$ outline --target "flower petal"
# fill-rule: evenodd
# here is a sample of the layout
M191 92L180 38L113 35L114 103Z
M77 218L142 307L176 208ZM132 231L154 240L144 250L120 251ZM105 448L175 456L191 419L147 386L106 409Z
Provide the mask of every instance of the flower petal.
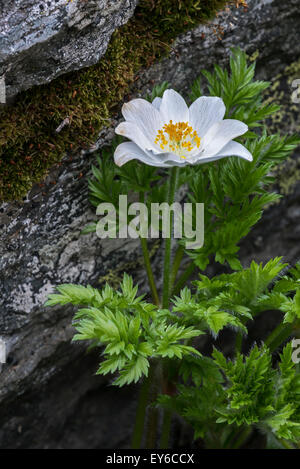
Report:
M232 141L227 144L220 150L216 156L217 157L233 156L237 156L247 160L249 161L253 161L253 157L251 153L248 151L246 147L239 143L234 141Z
M228 143L233 139L243 134L248 131L248 126L242 122L237 120L227 119L220 122L213 124L208 131L204 136L201 142L201 150L202 156L206 157L215 155Z
M119 124L115 130L116 134L126 137L131 140L143 150L152 150L157 153L160 152L156 148L155 144L148 139L146 134L133 122L124 121Z
M202 152L191 159L191 164L203 164L208 162L212 162L225 157L232 156L236 156L240 157L249 161L253 160L252 154L241 144L235 141L231 141L226 145L216 155L204 157Z
M224 103L222 99L218 97L210 97L202 96L195 100L192 104L189 109L189 122L193 128L193 129L197 131L199 137L202 138L213 124L222 120L225 114L226 109Z
M177 156L169 153L155 154L151 152L144 151L133 142L124 142L119 145L116 149L114 155L114 161L118 166L122 166L131 160L136 159L148 165L158 167L184 166L188 164L187 160L184 160Z
M162 98L162 102L160 108L160 112L165 123L169 123L170 119L174 123L181 122L188 122L189 118L189 111L187 105L185 101L180 94L175 91L171 89L165 91Z
M114 161L118 166L122 166L128 162L134 159L138 159L140 161L149 165L151 165L153 158L145 152L133 142L125 142L118 145L114 153Z
M190 164L188 160L188 159L181 158L181 157L173 153L162 153L158 155L154 155L157 159L158 157L161 163L160 166L165 167L179 166L182 167L187 165Z
M139 127L149 140L154 142L159 129L161 129L163 124L160 113L152 104L145 100L141 99L135 99L123 105L122 109L122 113L125 119L130 122L135 123Z
M152 101L152 105L158 110L159 110L161 105L162 99L163 98L157 97Z

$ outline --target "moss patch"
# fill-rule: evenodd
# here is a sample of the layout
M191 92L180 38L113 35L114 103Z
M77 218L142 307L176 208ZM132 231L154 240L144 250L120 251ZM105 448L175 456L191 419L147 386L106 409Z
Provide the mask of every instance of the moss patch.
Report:
M216 11L229 2L225 0L141 0L134 17L124 26L114 33L104 57L94 66L61 76L47 85L37 87L19 94L13 106L2 108L0 112L1 129L0 140L0 200L12 200L22 198L31 187L33 183L41 180L51 166L62 159L65 154L87 147L94 142L99 130L107 123L107 119L119 109L119 105L139 69L149 66L157 59L166 54L172 41L177 35L212 17ZM70 121L58 134L56 130L67 117Z

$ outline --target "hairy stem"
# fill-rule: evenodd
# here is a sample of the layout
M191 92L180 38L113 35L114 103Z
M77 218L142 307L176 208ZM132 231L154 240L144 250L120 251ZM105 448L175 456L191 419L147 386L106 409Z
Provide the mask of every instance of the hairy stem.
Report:
M132 441L132 449L139 449L141 446L143 434L145 423L146 409L148 401L151 385L151 375L150 371L148 377L144 378L140 391L137 410L135 424Z
M154 303L158 306L160 305L159 297L156 286L151 266L150 258L146 239L144 238L140 238L141 242L142 252L143 252L144 262L148 279L150 288Z
M172 417L172 413L170 410L166 409L164 410L163 421L162 432L160 444L160 448L163 449L168 449L169 445L169 441L171 425Z
M266 340L265 343L269 348L271 352L273 352L291 335L293 330L293 324L288 323L280 323L272 332Z
M170 235L165 241L164 273L162 303L163 308L169 308L169 305L171 292L183 254L182 248L178 248L175 257L173 265L172 272L170 271L171 257L171 234L172 222L173 218L171 212L169 217ZM172 415L170 411L164 410L162 434L160 445L161 448L167 448L168 446L171 423ZM169 182L167 197L167 202L170 206L173 203L177 186L177 174L178 170L175 166L171 171Z
M180 245L177 250L175 255L171 271L170 288L170 292L172 292L176 279L179 268L183 257L184 251L184 247Z
M253 427L249 426L243 429L239 435L236 440L231 447L231 449L238 449L246 443L252 432L252 428Z
M235 351L236 355L237 353L241 353L243 340L243 333L240 331L238 331L236 335Z
M158 410L156 407L152 407L149 412L148 425L148 429L146 439L146 449L155 449L156 447L157 437L158 417Z
M185 284L188 279L190 278L194 271L196 267L196 265L192 262L191 262L186 269L182 274L179 279L174 288L172 293L173 295L177 295Z
M170 235L165 241L164 271L163 283L163 287L162 304L163 308L169 308L170 288L170 273L171 251L171 230L173 217L171 212L169 218L170 226ZM167 197L167 202L170 206L173 202L175 194L177 182L177 167L173 167L171 170L168 188Z
M156 286L154 278L152 269L151 264L148 247L146 238L144 238L140 237L142 251L147 275L152 296L154 302L158 307L160 304L159 297ZM144 194L140 192L140 202L144 202Z
M147 423L146 446L147 449L155 449L157 441L158 419L158 408L153 405L149 407L148 419ZM151 365L151 381L150 398L149 402L153 404L156 400L161 388L162 377L162 373L161 364L158 362Z

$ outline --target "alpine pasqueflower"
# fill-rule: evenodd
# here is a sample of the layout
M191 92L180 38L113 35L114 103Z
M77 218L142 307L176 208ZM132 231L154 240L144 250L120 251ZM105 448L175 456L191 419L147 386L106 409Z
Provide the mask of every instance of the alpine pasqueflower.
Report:
M252 162L252 155L244 146L232 140L248 131L248 126L239 120L229 119L223 119L225 114L225 106L222 99L218 97L207 97L203 96L194 101L189 108L181 95L172 89L168 89L164 93L162 98L155 98L152 103L142 99L135 99L123 105L122 111L125 121L118 125L115 132L131 140L120 144L116 149L114 155L115 164L121 166L129 161L135 159L152 166L163 167L181 166L205 163L229 156L237 156Z

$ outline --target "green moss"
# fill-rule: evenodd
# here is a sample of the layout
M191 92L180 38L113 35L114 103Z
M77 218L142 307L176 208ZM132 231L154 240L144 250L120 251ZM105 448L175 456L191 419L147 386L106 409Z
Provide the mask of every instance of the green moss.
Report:
M137 9L137 15L144 16L147 20L147 25L154 37L162 38L165 40L171 40L179 34L194 27L198 24L208 19L222 6L227 2L217 0L141 0Z
M47 85L36 87L19 95L13 106L2 108L0 116L1 122L0 149L0 200L11 200L21 198L31 187L33 183L41 180L54 163L59 162L64 155L89 146L95 139L100 129L104 126L111 115L119 109L119 105L139 69L146 67L168 52L171 42L179 33L189 29L212 16L217 10L226 4L226 0L141 0L134 17L124 26L114 33L104 57L94 66L64 75ZM58 133L54 130L68 117L71 122Z

